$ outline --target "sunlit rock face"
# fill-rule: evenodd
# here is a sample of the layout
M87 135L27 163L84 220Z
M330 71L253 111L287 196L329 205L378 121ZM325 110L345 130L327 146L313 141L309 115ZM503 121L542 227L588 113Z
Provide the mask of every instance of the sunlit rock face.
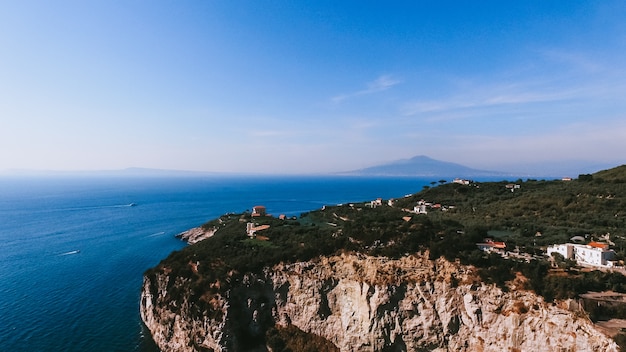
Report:
M395 260L352 254L322 258L315 261L276 265L256 275L246 275L223 294L197 296L186 290L190 281L168 276L167 269L144 279L141 301L141 316L159 347L164 351L267 351L266 330L274 326L294 326L306 333L322 337L342 351L616 351L618 347L612 340L594 329L592 324L584 318L546 302L532 292L519 289L521 279L512 282L508 291L480 282L472 268L440 259L432 261L425 255L408 256ZM167 290L176 290L175 300Z

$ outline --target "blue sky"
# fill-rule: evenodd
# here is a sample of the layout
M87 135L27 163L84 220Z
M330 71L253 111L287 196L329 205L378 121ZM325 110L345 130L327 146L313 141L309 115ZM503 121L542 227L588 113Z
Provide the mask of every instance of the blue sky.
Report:
M306 173L352 170L421 154L482 169L516 170L576 160L617 165L626 163L626 1L410 1L404 2L338 1L9 1L0 2L0 169L95 170L137 167L227 172Z

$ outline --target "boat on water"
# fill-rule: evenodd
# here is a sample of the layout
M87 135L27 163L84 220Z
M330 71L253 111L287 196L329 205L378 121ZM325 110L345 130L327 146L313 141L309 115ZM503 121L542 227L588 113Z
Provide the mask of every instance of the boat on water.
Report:
M132 207L133 207L137 205L136 203L131 203L127 206Z

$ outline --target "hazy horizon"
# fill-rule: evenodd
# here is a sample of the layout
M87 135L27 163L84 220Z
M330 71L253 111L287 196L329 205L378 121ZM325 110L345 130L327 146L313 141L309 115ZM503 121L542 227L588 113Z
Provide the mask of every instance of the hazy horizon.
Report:
M304 4L299 2L213 1L42 1L3 1L0 13L0 170L41 170L74 171L119 170L131 167L228 173L293 174L319 174L354 170L421 155L485 170L517 172L524 169L619 165L626 163L626 38L626 3L617 0L565 2L528 1L519 3L393 2L322 1Z
M180 176L186 177L191 176L279 176L330 176L334 175L345 176L359 176L359 169L353 170L341 170L326 172L304 172L300 173L270 172L221 172L177 169L165 169L134 167L128 167L119 169L102 169L94 170L74 169L70 170L48 169L10 169L0 170L0 176L131 176L171 176L175 177ZM456 162L443 160L436 160L437 162L457 164L461 166L484 172L493 172L493 177L502 176L537 177L576 177L581 174L592 173L620 166L611 164L593 163L581 161L572 161L556 165L552 164L540 164L519 165L517 169L500 170L494 169L478 169L471 166ZM407 158L377 165L372 165L364 169L402 162ZM382 176L364 174L360 176L378 177ZM425 175L417 174L416 177L426 177ZM460 175L455 174L445 175L455 177ZM396 175L402 177L407 175Z

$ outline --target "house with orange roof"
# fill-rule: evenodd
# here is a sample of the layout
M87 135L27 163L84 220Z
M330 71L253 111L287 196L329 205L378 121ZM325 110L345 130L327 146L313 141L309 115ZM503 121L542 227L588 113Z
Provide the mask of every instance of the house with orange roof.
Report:
M258 205L253 207L252 214L250 214L254 217L261 216L266 216L266 207L261 205Z
M483 243L478 243L476 244L480 250L487 251L492 251L496 250L498 251L502 251L506 249L506 242L494 241L492 239L486 238Z
M256 232L268 229L269 227L270 229L270 225L263 225L257 226L253 223L249 222L247 224L247 229L246 227L248 237L253 238L257 237L256 236Z

